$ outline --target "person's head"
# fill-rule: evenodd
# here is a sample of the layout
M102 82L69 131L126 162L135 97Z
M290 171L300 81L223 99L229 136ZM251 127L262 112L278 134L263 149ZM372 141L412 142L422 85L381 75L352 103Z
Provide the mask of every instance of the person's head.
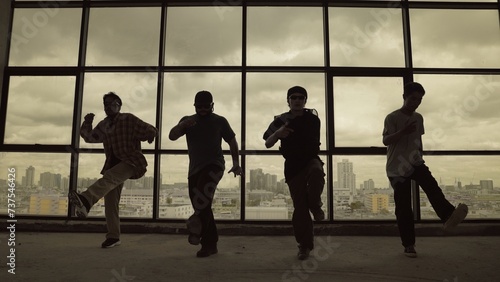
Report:
M196 94L194 104L196 112L199 115L204 116L208 115L213 112L214 108L213 107L214 104L212 95L209 91L203 90L204 91L200 91Z
M420 83L415 82L411 82L404 85L404 88L403 97L404 101L403 108L408 111L411 112L415 111L419 106L425 93L425 91L423 87Z
M307 101L307 90L300 86L295 86L290 88L287 92L287 102L291 110L300 110L304 108Z
M119 113L122 105L122 102L119 96L113 92L109 92L103 96L104 112L105 110L106 115L112 117Z

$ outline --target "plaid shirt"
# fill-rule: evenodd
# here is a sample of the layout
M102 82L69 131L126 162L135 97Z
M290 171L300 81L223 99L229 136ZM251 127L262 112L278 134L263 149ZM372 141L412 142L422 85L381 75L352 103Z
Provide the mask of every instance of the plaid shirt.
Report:
M114 160L122 161L135 167L135 172L131 179L137 179L143 176L146 172L147 162L141 150L141 141L146 141L155 137L157 133L157 129L151 125L143 121L132 114L128 113L119 113L112 119L109 116L102 120L93 130L92 123L84 122L81 127L80 132L81 137L88 143L103 143L106 159L104 166L101 172L101 174L115 165Z

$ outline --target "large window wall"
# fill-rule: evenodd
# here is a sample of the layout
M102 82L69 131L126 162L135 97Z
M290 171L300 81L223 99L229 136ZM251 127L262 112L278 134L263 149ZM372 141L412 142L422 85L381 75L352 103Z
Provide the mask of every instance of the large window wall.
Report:
M185 138L170 142L168 132L184 116L194 113L193 101L196 91L209 90L214 96L216 113L226 117L236 133L244 175L236 178L226 173L218 186L213 207L216 219L232 222L288 222L294 209L283 174L283 160L276 146L266 150L262 136L275 115L287 111L286 90L295 85L305 86L309 94L306 107L317 109L321 123L321 159L325 162L326 184L322 197L329 221L395 221L393 193L385 173L385 148L382 143L383 122L386 115L402 106L402 88L405 82L419 81L427 91L419 110L425 120L424 150L426 162L452 204L463 202L469 205L469 220L500 220L500 113L500 53L499 2L495 0L473 1L270 1L124 1L74 0L70 1L11 1L10 35L7 39L8 61L4 71L0 113L0 216L7 216L9 182L8 169L15 168L16 216L61 218L74 217L67 201L69 189L84 190L98 178L105 159L102 144L87 144L79 136L80 124L87 113L96 113L95 122L105 118L102 103L102 95L113 90L123 99L122 112L130 112L160 129L159 137L151 144L143 143L142 147L149 164L147 172L141 179L126 181L121 200L121 216L130 220L181 221L193 213L187 191L188 156ZM423 193L415 186L416 220L431 221L438 219ZM103 218L105 204L102 199L91 211L90 218ZM223 143L226 161L231 165L228 145Z

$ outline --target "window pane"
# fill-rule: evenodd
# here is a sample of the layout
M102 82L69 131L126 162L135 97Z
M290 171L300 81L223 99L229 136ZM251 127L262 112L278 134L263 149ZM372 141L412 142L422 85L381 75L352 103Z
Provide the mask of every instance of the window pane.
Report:
M165 90L163 99L162 148L175 149L187 149L185 136L175 141L170 141L168 137L170 130L177 125L182 117L195 114L194 99L196 93L202 90L206 90L212 92L214 103L214 113L222 116L226 118L235 133L239 144L241 144L241 73L165 73ZM224 141L223 141L223 149L230 149Z
M341 220L366 220L395 219L394 210L393 189L391 188L385 170L386 156L334 156L334 164L333 173L335 181L333 186L334 193L333 197L334 219Z
M90 11L87 54L87 60L86 65L93 66L154 66L158 65L158 58L161 8L92 8Z
M36 215L59 216L66 216L68 211L68 202L67 198L69 183L70 154L28 153L2 153L2 160L0 163L0 189L5 192L0 195L0 214L8 214L8 203L15 204L15 207L11 207L14 211L16 215ZM9 183L16 183L12 192L15 196L8 202L8 193ZM9 175L9 169L15 168L15 175Z
M500 167L500 159L496 156L425 156L426 163L435 178L442 189L448 201L455 206L462 202L469 206L469 212L466 219L500 218L500 178L498 172L498 167ZM421 189L420 194L422 219L438 219L427 198Z
M160 191L160 206L159 218L186 219L194 213L189 196L188 185L188 178L189 157L186 155L165 155L161 158L162 163L161 167L162 183ZM226 166L226 170L223 177L217 186L212 205L212 209L215 219L240 219L241 197L240 178L227 173L231 166L231 157L225 154Z
M338 66L369 66L400 67L404 66L404 50L401 9L389 8L336 8L329 8L330 43L331 65Z
M314 7L248 7L248 21L247 50L248 54L247 61L247 65L304 66L315 66L324 65L323 27L322 14L322 9Z
M425 134L423 136L424 150L500 150L500 118L498 111L500 104L500 76L486 75L482 76L462 75L415 75L415 80L419 82L424 86L426 93L418 110L424 117Z
M403 104L402 92L403 86L402 78L392 77L378 77L374 78L366 77L334 77L334 115L335 137L335 146L344 147L368 147L370 146L383 147L382 138L382 134L385 117L391 112L400 108Z
M9 93L7 109L5 136L5 144L71 144L71 136L74 102L75 78L70 76L58 77L52 77L40 76L32 77L25 76L21 77L10 77Z
M316 109L318 113L321 122L320 137L321 144L320 149L326 149L326 110L325 94L324 86L324 74L288 73L247 73L247 98L246 125L247 129L246 140L246 148L250 150L262 150L266 149L263 135L276 115L290 111L287 102L287 93L288 89L296 85L300 85L306 89L308 93L306 108ZM274 150L279 148L275 145Z
M153 185L154 159L153 155L145 155L148 165L146 174L142 177L138 179L125 181L121 194L119 206L119 213L120 217L147 218L152 218L153 202ZM79 174L77 191L81 193L103 176L100 173L105 161L105 154L80 154L79 161ZM103 196L92 208L89 213L89 217L105 217L105 201Z
M233 7L174 7L168 8L167 23L166 57L165 65L198 65L202 66L209 65L241 65L242 23L241 8Z
M73 66L77 65L78 59L78 46L80 38L81 9L63 9L50 7L42 9L15 9L11 38L10 55L9 66Z
M496 68L500 67L500 56L492 54L500 54L500 30L498 27L498 11L474 10L431 10L419 9L410 11L413 59L414 66L419 67L474 68Z
M115 92L121 99L123 104L120 112L125 113L132 113L143 121L155 126L156 122L157 73L153 72L149 73L87 73L85 78L82 113L82 120L87 113L94 113L95 115L93 126L95 126L106 117L103 104L103 95L111 91ZM80 146L86 148L103 148L102 144L94 144L86 143L81 137L80 142ZM147 142L141 142L142 148L154 148L154 141L151 145Z
M278 220L291 220L293 212L293 202L291 198L288 186L285 181L284 176L284 159L280 156L265 156L251 155L246 157L247 163L247 169L246 174L248 182L246 184L246 204L245 211L247 220L263 220L267 221ZM323 210L328 219L327 194L328 181L324 187L322 195ZM325 163L324 169L325 173L329 170ZM326 163L324 155L319 157Z

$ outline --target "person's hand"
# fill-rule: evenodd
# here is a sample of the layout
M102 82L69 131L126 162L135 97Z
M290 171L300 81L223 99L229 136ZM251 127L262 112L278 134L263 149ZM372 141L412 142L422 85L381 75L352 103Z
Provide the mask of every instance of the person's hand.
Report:
M233 167L227 172L229 173L233 172L234 173L234 177L236 177L238 175L242 176L242 168L238 165L233 165Z
M195 125L196 123L196 121L192 118L187 118L184 120L179 124L181 128L185 130L186 129Z
M154 140L154 137L155 139L158 133L158 130L156 128L152 128L151 130L150 128L150 136L147 141L150 145Z
M95 115L92 113L88 113L86 116L85 114L84 121L88 123L92 123Z
M416 121L414 121L408 124L401 130L401 134L405 135L410 134L416 131Z
M279 137L277 138L282 139L288 137L290 133L294 132L294 130L288 127L289 123L287 121L285 124L278 129L275 133L276 137Z

